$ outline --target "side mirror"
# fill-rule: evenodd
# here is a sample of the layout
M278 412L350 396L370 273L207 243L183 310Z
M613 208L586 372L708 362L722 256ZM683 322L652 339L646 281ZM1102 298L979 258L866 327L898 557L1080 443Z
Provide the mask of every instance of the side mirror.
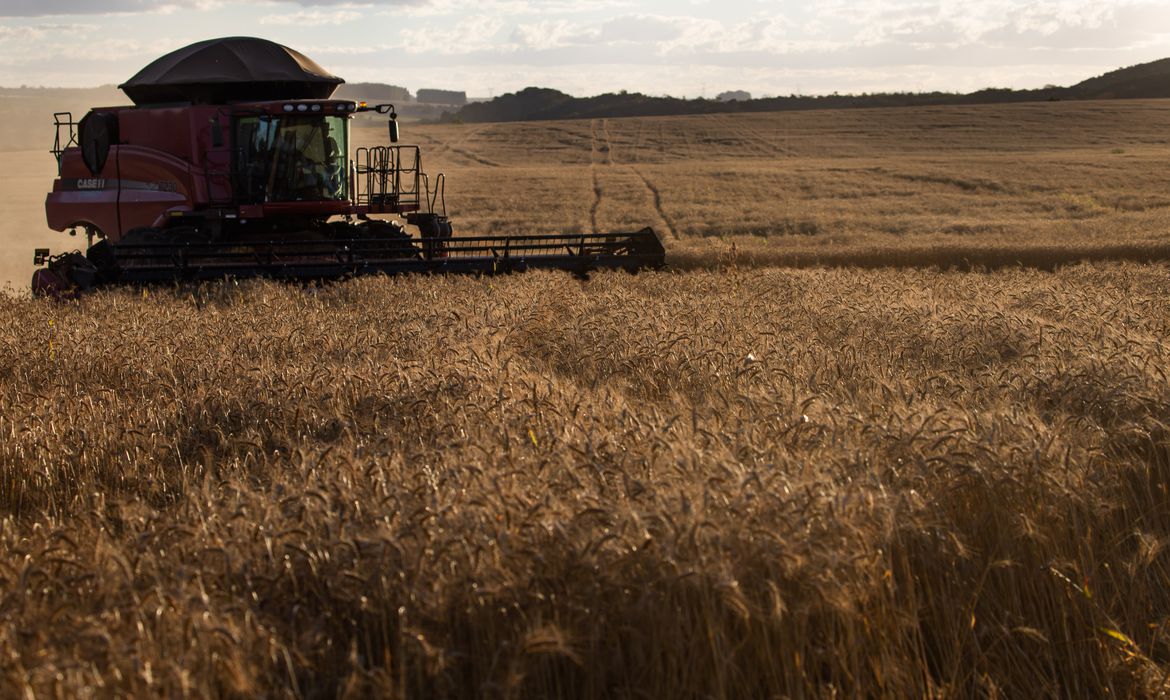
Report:
M390 143L398 143L399 139L399 126L397 121L393 118L388 121Z

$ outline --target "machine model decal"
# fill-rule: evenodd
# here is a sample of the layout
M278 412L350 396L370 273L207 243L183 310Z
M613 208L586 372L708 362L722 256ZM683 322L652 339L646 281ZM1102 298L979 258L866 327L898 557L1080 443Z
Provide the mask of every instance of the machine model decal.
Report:
M169 181L148 181L123 180L104 178L80 178L76 179L62 179L60 188L64 190L90 191L124 189L125 190L139 190L165 192L177 192L177 184Z

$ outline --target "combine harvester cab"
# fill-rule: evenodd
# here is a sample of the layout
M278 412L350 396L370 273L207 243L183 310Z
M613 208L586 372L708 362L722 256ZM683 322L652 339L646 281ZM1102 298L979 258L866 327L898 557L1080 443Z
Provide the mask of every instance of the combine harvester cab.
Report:
M456 237L445 211L445 176L427 177L418 145L397 145L399 130L393 105L369 105L331 98L342 80L291 49L258 38L228 38L197 43L158 59L121 86L135 105L93 109L77 123L68 112L55 115L58 175L46 200L47 224L54 230L86 233L88 250L57 255L38 248L33 285L35 293L62 294L110 283L134 284L260 276L284 279L328 279L371 273L446 272L491 274L537 268L563 269L581 273L603 268L634 270L664 266L665 251L656 234L648 228L637 232ZM350 151L351 118L365 111L388 115L390 145ZM401 217L418 232L412 236L400 222L373 217Z

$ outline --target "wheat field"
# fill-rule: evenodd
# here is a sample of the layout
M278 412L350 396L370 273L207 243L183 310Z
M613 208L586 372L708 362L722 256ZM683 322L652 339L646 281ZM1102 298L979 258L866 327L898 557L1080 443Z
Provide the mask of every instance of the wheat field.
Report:
M519 231L620 230L652 226L664 237L674 268L705 268L721 254L745 265L971 266L1051 265L1081 259L1165 259L1170 256L1170 170L1166 169L1170 101L1063 103L908 109L853 110L566 122L404 127L404 136L423 145L427 165L452 174L449 207L461 230L482 235ZM383 138L379 130L360 131L361 142Z
M450 212L464 232L614 229L650 224L664 234L672 269L664 273L370 278L308 288L261 281L98 292L64 304L9 293L0 312L0 696L329 697L1161 697L1170 681L1170 420L1165 206L1163 160L1170 103L1148 102L462 126L413 126L433 166L450 173Z

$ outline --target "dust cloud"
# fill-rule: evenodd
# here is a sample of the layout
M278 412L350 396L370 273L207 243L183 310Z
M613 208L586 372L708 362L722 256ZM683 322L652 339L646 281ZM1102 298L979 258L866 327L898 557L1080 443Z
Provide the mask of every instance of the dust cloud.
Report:
M20 291L27 290L33 270L33 252L36 247L47 247L56 252L84 246L84 238L71 238L66 234L50 230L46 225L44 207L45 197L51 189L56 170L54 158L46 149L1 152L0 160L4 164L0 171L0 241L0 288L13 288Z

